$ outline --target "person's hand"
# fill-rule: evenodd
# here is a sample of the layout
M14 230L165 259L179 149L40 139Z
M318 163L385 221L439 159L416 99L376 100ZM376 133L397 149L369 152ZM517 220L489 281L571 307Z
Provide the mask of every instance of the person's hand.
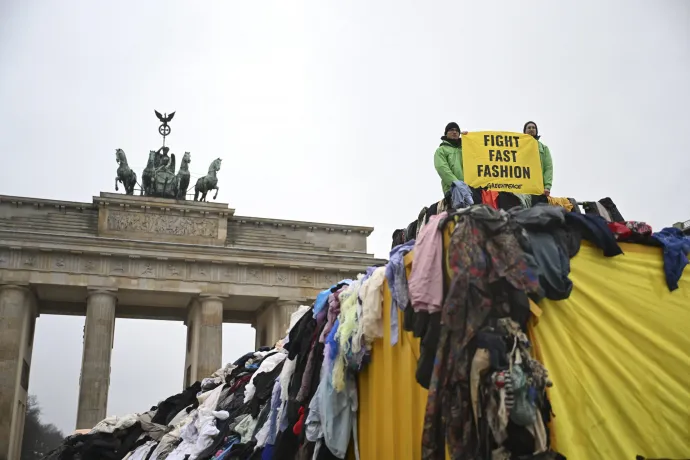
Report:
M467 135L468 133L468 131L462 131L461 134L463 135Z
M550 197L550 190L546 189L544 190L544 194L546 197Z

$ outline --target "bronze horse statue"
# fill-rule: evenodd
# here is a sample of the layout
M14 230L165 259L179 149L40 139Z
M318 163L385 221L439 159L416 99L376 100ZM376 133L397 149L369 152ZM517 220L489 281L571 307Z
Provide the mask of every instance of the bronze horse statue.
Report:
M144 195L145 191L147 192L153 189L153 185L155 169L154 162L155 162L156 152L150 149L147 165L142 174L141 195Z
M217 185L218 180L216 174L220 169L222 159L218 158L213 161L209 167L208 174L205 176L198 179L195 186L195 194L194 201L206 201L206 196L209 190L216 190L213 200L217 198L219 189ZM201 199L198 198L201 193Z
M123 150L118 148L116 151L116 161L119 165L117 172L117 176L115 179L115 190L118 191L118 181L124 186L126 195L133 195L134 191L134 187L137 183L137 177L135 172L129 167L125 153Z
M187 190L189 186L190 180L190 174L188 165L191 161L190 156L190 152L185 152L182 158L179 170L176 176L176 199L180 200L184 200L186 196Z

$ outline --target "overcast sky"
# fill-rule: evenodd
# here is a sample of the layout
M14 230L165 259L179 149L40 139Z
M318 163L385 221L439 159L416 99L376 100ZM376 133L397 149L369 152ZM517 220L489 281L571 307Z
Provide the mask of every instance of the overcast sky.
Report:
M464 130L520 131L527 120L535 120L554 160L553 195L593 201L610 195L626 219L647 221L656 229L690 217L690 208L680 194L687 190L690 165L687 134L690 123L690 1L522 1L466 2L456 1L284 1L238 2L138 1L109 2L50 0L36 2L1 0L0 15L0 194L90 202L100 191L114 192L115 148L123 148L140 177L149 150L161 146L153 110L176 113L168 143L174 153L192 152L191 173L203 176L213 158L223 157L218 198L244 215L375 226L368 248L378 256L387 257L393 230L407 225L423 206L441 199L441 185L433 166L433 155L447 122L456 120ZM184 363L185 327L181 323L119 319L116 325L108 414L143 411L181 388ZM68 432L75 428L83 318L44 315L38 318L30 386L42 405L44 418ZM228 361L252 349L255 331L247 326L224 325L224 361Z

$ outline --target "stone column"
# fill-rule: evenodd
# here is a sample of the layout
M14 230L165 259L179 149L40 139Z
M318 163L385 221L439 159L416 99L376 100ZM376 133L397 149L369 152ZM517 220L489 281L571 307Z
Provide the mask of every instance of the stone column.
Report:
M209 376L222 366L222 333L223 311L223 299L217 296L203 295L190 303L187 321L187 340L184 385L186 387Z
M87 301L86 316L84 330L82 367L81 368L77 421L76 429L90 429L106 417L107 406L111 367L111 356L113 345L117 298L115 291L94 289L89 291Z
M29 375L37 310L36 298L28 288L14 285L0 285L0 459L19 459L23 434L28 392Z
M281 299L269 305L257 315L256 323L257 327L256 343L257 347L266 346L272 347L280 340L286 337L291 315L299 308L301 302L297 300L289 300Z

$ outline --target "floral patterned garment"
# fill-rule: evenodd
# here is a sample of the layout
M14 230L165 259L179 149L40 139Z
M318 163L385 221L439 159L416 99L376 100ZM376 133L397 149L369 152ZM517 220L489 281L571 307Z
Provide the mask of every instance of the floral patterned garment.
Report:
M469 386L470 358L468 344L482 326L494 308L499 306L495 300L503 278L516 289L534 292L539 288L538 275L528 260L516 237L516 227L509 222L507 213L484 206L476 206L456 217L457 224L450 241L447 264L453 276L442 310L442 328L429 389L422 442L422 459L427 460L444 460L446 444L452 460L474 459L478 446L471 410Z

